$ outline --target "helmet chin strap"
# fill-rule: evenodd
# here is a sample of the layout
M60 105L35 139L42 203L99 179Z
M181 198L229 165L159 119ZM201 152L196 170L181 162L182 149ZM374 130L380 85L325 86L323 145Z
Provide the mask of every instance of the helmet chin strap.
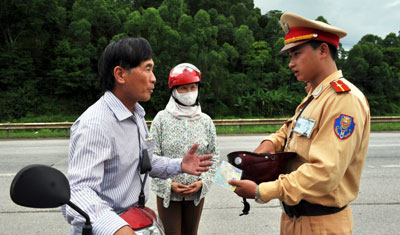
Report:
M244 207L242 211L242 214L238 215L240 216L244 215L248 215L250 210L250 205L247 201L246 198L243 197L243 201L242 202L244 205Z

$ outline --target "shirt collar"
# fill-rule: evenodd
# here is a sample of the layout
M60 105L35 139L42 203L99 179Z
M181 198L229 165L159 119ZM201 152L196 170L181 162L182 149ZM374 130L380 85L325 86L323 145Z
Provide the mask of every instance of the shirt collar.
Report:
M341 79L339 78L343 77L342 72L343 71L339 70L326 77L321 83L321 84L312 91L309 92L312 93L308 95L314 95L314 98L318 98L321 93L322 93L330 86L329 83L334 80Z
M119 99L110 91L106 91L104 95L104 99L106 103L111 110L119 121L121 121L131 117L134 117L134 114L139 116L143 118L145 115L145 111L142 106L138 103L137 102L134 108L133 113L127 109Z

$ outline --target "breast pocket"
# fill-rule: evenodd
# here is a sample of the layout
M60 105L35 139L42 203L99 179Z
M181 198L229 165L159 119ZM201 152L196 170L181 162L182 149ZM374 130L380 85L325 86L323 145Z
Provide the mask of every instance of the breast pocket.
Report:
M308 138L310 138L315 125L315 123L316 121L312 119L301 117L296 121L296 124L294 128L294 132L303 136L305 136Z

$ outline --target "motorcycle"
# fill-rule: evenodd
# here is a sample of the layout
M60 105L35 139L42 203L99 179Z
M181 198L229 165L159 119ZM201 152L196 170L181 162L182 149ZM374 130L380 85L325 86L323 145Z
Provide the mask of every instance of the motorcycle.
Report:
M16 175L11 183L10 192L11 199L15 204L26 207L37 208L55 208L66 204L72 208L85 218L85 222L82 228L82 235L92 235L92 228L89 215L73 203L70 200L70 188L68 180L62 172L52 167L44 165L35 164L33 165L29 165L21 169ZM141 235L165 235L164 230L160 219L152 209L144 206L138 206L132 208L120 216L129 224L136 234Z

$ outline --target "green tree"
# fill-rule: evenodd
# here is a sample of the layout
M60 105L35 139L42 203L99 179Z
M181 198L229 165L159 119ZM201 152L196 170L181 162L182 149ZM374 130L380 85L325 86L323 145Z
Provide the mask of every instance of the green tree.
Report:
M49 64L54 56L53 48L57 39L63 37L63 25L65 24L66 16L65 8L61 5L64 2L39 0L27 1L1 1L0 19L0 23L2 34L0 54L1 60L1 72L0 85L2 83L0 99L1 97L0 119L8 120L22 117L32 112L43 112L43 107L46 102L45 98L49 91L46 88L48 78L46 72Z
M223 45L225 43L233 44L233 39L234 25L230 22L228 20L224 15L220 14L219 14L215 20L215 25L217 26L218 30L218 32L217 41L219 45Z
M164 0L161 5L158 9L160 14L164 21L168 23L171 26L176 27L178 20L183 13L187 12L187 7L183 0Z
M254 42L254 39L252 31L246 25L242 25L234 31L234 42L235 46L240 54L243 55L247 54L251 47Z
M230 7L229 14L233 16L234 16L236 24L237 27L246 23L246 20L249 15L249 11L246 7L245 4L238 2L240 3L235 4Z
M169 100L168 75L172 67L183 62L195 64L202 72L203 84L200 90L202 108L213 117L237 116L244 117L258 117L290 115L305 94L304 85L296 79L288 67L289 56L279 54L284 42L284 33L279 22L282 12L278 10L271 10L262 15L260 9L255 8L252 0L230 0L224 1L194 0L52 0L12 1L0 0L0 28L2 35L0 39L0 119L8 121L21 117L45 114L78 115L103 94L97 87L97 62L106 45L111 41L130 36L146 38L153 47L154 72L157 78L156 89L150 101L143 104L150 120ZM363 90L370 102L373 115L400 114L400 34L390 33L383 39L375 35L366 35L348 52L339 43L337 64L339 69L343 69L345 76ZM322 15L316 19L328 23Z
M375 35L366 35L361 39L359 43L352 48L349 52L349 56L345 64L345 76L347 77L357 85L359 85L366 95L370 103L372 115L381 115L400 111L397 104L399 100L398 76L390 66L384 59L383 39Z

